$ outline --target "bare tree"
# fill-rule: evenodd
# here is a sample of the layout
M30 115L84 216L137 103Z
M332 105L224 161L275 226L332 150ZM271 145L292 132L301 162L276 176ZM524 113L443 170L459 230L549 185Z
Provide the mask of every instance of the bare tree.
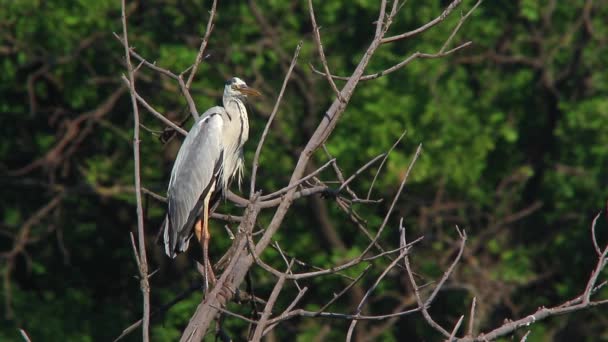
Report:
M337 159L329 156L329 161L306 175L312 155L324 146L338 124L360 82L382 77L406 66L414 60L445 57L469 46L469 41L452 47L452 42L457 32L482 1L478 1L461 17L437 52L414 52L399 63L385 70L365 74L368 64L380 46L416 36L441 23L461 5L462 0L454 0L434 19L414 30L391 36L386 35L405 1L380 1L374 35L351 76L339 76L332 73L325 54L312 0L308 0L308 9L321 70L311 67L315 73L325 78L333 92L334 99L299 155L288 184L267 195L255 189L260 155L297 62L302 42L297 46L265 128L256 148L248 198L229 193L228 199L244 208L241 217L229 216L215 213L214 217L239 222L232 246L216 267L223 270L217 282L204 297L183 332L181 341L198 341L203 338L215 320L224 315L244 320L252 324L251 340L258 341L270 333L282 322L299 317L340 319L351 323L345 336L349 342L354 336L356 327L360 321L381 321L394 322L394 318L421 313L425 321L446 340L479 341L491 340L508 334L548 317L604 304L606 300L591 300L592 295L606 282L597 283L599 275L605 266L608 247L600 248L595 237L595 219L592 226L592 240L599 259L582 294L563 304L550 308L542 308L525 318L508 322L486 333L474 334L476 303L475 298L469 311L468 328L464 329L464 314L450 326L441 325L431 315L429 308L454 272L465 250L467 238L465 231L457 227L458 240L450 263L443 275L433 286L421 286L417 283L412 260L412 250L422 237L408 240L402 219L399 227L390 233L389 223L409 175L422 151L422 144L415 152L402 180L380 225L374 232L359 223L352 204L378 202L370 198L372 184L366 197L360 197L348 186L364 171L378 163L382 167L391 150L372 159L349 176L345 177ZM335 200L339 207L352 215L352 219L369 242L358 256L328 268L299 273L294 272L294 265L297 261L273 242L273 237L282 226L286 215L296 200L316 194L324 194ZM138 54L129 46L123 0L123 36L116 36L124 44L128 75L123 80L131 95L136 127L134 140L135 190L138 201L138 249L133 242L141 279L141 288L144 300L144 314L142 320L129 327L119 338L142 324L144 341L148 339L150 313L148 273L146 259L143 223L141 219L141 192L146 191L140 184L138 166L139 161L138 140L138 109L140 105L180 134L187 133L156 110L136 91L135 82L137 71L144 66L176 81L186 101L191 115L197 120L198 111L189 90L205 51L213 26L218 3L213 2L206 32L193 65L180 74L160 67ZM255 264L276 277L276 282L258 317L247 317L228 311L225 305L236 296L247 274ZM410 300L382 315L365 315L363 310L377 287L394 267L406 274L411 288ZM297 307L309 289L299 285L298 280L340 274L343 270L367 263L367 268L329 299L321 301L321 308L315 312ZM343 313L328 311L330 306L367 276L373 260L384 258L390 261L364 293L354 313ZM270 246L276 248L285 259L285 270L279 270L263 261L262 254ZM292 283L299 291L288 306L279 313L274 307L285 286ZM258 234L254 234L258 216L262 210L273 210L272 221ZM384 234L394 234L400 246L390 250L380 244L380 237ZM319 175L330 169L334 171L335 182L322 181ZM135 68L131 64L131 57L140 63ZM343 86L337 85L336 80L345 81ZM156 199L164 200L161 196L153 194Z

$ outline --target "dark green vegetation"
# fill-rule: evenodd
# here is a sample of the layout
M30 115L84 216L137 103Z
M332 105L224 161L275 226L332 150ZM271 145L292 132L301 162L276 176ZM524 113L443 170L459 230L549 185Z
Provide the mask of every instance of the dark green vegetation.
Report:
M483 3L455 36L456 43L472 39L474 46L443 59L417 60L398 72L361 84L327 147L347 175L392 145L405 129L405 138L392 154L373 191L373 197L388 199L380 204L354 206L373 232L377 228L420 141L424 148L382 241L389 248L396 248L398 218L404 216L410 239L424 234L425 239L413 249L412 263L423 284L440 276L456 249L455 223L468 231L469 239L462 262L431 310L440 323L454 323L477 296L478 332L497 326L506 318L522 318L540 306L556 305L581 293L596 259L588 232L592 218L606 203L608 152L608 29L604 22L608 14L606 1L541 1L524 0ZM118 76L125 71L123 49L111 32L120 32L120 4L118 0L58 2L0 0L0 174L1 186L0 269L3 282L1 341L19 340L18 327L26 329L35 341L108 341L141 316L141 297L128 233L136 229L133 181L131 101ZM202 64L192 88L200 112L220 100L224 79L236 74L267 95L252 105L250 142L245 152L248 166L298 40L305 40L299 62L261 158L258 182L267 192L286 185L297 154L334 97L325 79L310 72L308 62L319 67L305 1L268 1L257 4L227 0L219 4L216 25L208 46L209 58ZM192 64L207 22L210 1L194 0L129 2L130 41L140 54L178 73ZM315 266L326 267L358 254L367 241L331 198L313 197L296 203L275 238L289 254ZM316 11L332 73L349 75L372 36L378 1L360 0L351 2L316 1ZM160 269L151 279L153 307L163 305L200 279L186 255L172 263L153 242L164 213L163 205L146 196L144 201L150 269ZM156 136L165 127L142 108L142 184L163 195L180 137L163 144ZM608 314L597 308L533 324L528 341L608 338ZM367 71L381 71L418 51L436 53L458 20L458 12L441 25L416 38L382 46ZM137 89L162 113L176 122L188 117L176 83L142 68ZM361 337L375 340L440 339L417 314L387 324L359 322ZM277 339L297 335L302 342L321 336L328 340L343 339L348 322L299 318L276 329ZM366 308L368 314L385 313L400 305L415 305L403 272L390 273ZM153 321L153 340L176 340L202 296L196 292ZM409 2L401 11L389 34L405 32L437 16L448 2ZM348 283L336 275L302 283L311 287L302 304L313 311ZM332 307L330 311L350 313L387 262L379 258L374 271L355 290ZM230 244L220 221L213 221L212 258L217 259ZM256 268L252 275L257 296L267 297L276 279ZM224 328L238 340L245 337L246 323L228 317ZM375 168L352 184L361 197L367 194ZM279 254L270 249L263 257L269 263L283 268ZM280 298L279 308L284 308L296 293L292 285ZM598 223L600 244L608 238L605 216ZM249 304L230 304L230 309L248 316ZM239 214L240 210L227 202L218 211ZM317 167L328 159L321 150L314 159ZM262 213L259 225L267 224L270 213ZM463 1L463 12L475 2ZM596 296L607 298L605 288ZM357 275L362 266L347 273Z

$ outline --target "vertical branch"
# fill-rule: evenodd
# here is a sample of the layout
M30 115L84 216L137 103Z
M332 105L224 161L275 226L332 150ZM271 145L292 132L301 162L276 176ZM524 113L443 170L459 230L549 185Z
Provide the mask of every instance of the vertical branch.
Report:
M314 37L317 47L320 59L322 63L325 72L326 78L331 87L339 100L343 101L341 93L338 89L333 79L329 70L328 63L324 51L320 35L320 29L316 22L312 0L308 0L308 4L310 17L313 28Z
M205 50L212 31L214 27L213 21L216 13L217 1L218 0L214 0L212 6L209 19L207 24L206 31L200 46L199 51L196 57L195 63L193 64L192 69L187 80L186 84L186 88L190 89L192 83L199 66L203 59Z
M256 177L258 166L260 153L267 135L270 127L277 112L283 96L285 90L291 74L296 64L299 53L302 46L302 41L300 41L297 46L289 68L284 79L282 86L276 101L275 105L266 125L257 147L254 158L252 169L252 173L250 187L250 198L252 198L255 192L255 185Z
M134 124L134 139L133 143L134 163L134 177L137 208L138 236L139 252L138 262L140 277L140 286L143 297L143 308L142 341L149 342L150 301L150 289L148 279L148 270L146 253L141 192L140 172L139 131L139 117L137 101L135 94L135 84L134 69L131 61L128 41L127 24L125 9L125 0L121 0L121 15L123 31L123 37L128 76L130 87L130 95L133 108Z
M293 266L294 260L292 260L288 265L286 272L281 275L274 287L268 300L261 317L259 320L253 336L252 341L260 341L263 335L263 333L268 321L279 294L283 288L287 276Z

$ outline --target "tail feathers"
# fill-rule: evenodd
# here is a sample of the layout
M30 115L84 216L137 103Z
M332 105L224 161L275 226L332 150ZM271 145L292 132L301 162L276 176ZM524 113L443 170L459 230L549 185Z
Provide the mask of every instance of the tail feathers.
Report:
M170 221L168 217L169 216L167 216L164 221L163 228L163 238L165 251L166 255L170 257L171 258L175 258L176 255L175 250L175 244L170 233Z
M176 232L172 231L169 216L168 218L168 214L162 224L163 242L166 255L171 258L175 258L177 254L183 252L187 250L189 244L190 236L184 237L179 236Z

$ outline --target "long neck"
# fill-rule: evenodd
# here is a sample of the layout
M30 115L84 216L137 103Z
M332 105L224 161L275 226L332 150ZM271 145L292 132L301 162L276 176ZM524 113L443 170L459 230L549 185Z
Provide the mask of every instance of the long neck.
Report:
M241 99L234 97L224 96L223 100L225 109L224 126L224 137L226 137L223 148L224 150L223 156L224 160L223 183L224 190L228 187L231 178L236 175L240 189L243 165L242 152L242 147L248 138L249 130L247 111L245 105Z
M238 138L238 140L233 142L234 144L233 148L239 149L248 139L249 128L247 111L245 105L242 100L236 97L223 96L223 103L228 116L228 124Z

